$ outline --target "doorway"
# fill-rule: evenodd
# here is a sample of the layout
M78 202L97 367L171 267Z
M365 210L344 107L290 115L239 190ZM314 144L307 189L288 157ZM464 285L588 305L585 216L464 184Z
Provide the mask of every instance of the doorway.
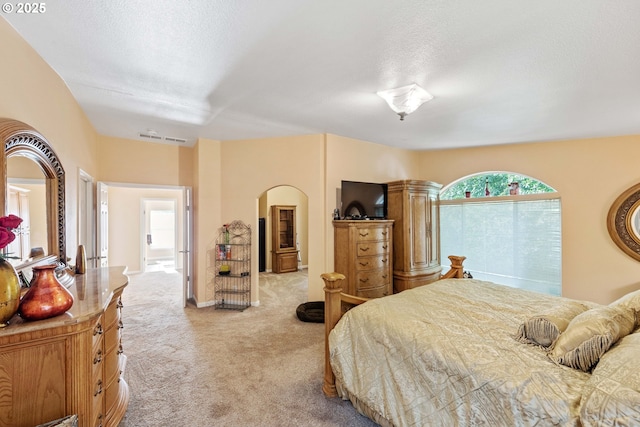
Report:
M175 272L178 264L177 259L177 249L178 228L176 210L176 199L142 199L142 218L144 225L142 228L144 232L141 244L143 256L142 265L142 272L164 271L165 273Z

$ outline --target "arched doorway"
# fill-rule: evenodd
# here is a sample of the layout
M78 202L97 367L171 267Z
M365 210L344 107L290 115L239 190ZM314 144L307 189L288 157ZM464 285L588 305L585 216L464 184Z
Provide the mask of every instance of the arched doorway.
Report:
M281 185L270 189L261 194L259 198L258 208L259 224L259 267L260 272L272 272L272 250L271 221L270 214L271 206L277 205L296 206L296 244L298 251L298 270L302 270L306 271L308 264L308 198L306 194L295 187L287 185Z

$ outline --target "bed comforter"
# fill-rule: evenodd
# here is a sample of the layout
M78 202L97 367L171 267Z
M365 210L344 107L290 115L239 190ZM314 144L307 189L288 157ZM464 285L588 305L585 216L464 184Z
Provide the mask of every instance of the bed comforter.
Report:
M555 364L548 358L543 348L519 342L514 338L520 324L529 317L572 300L517 289L472 279L448 279L383 298L373 300L352 309L343 316L329 336L330 358L340 396L350 399L361 412L383 425L408 426L579 426L579 407L583 386L591 374Z

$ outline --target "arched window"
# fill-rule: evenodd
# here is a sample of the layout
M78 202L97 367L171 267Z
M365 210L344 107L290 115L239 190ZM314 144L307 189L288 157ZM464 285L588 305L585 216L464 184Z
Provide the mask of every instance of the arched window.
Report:
M475 278L554 295L561 295L561 207L559 195L553 188L533 178L508 172L486 172L463 178L444 187L441 192L440 220L441 228L441 254L457 254L466 256L465 266Z

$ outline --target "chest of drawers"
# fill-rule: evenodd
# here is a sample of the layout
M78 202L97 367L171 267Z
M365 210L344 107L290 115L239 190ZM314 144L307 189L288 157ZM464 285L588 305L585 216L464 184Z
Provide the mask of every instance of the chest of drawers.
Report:
M393 221L389 220L333 220L334 230L334 270L345 275L344 288L345 293L368 298L375 298L390 295L393 290L393 266L392 257L393 237L392 233Z

